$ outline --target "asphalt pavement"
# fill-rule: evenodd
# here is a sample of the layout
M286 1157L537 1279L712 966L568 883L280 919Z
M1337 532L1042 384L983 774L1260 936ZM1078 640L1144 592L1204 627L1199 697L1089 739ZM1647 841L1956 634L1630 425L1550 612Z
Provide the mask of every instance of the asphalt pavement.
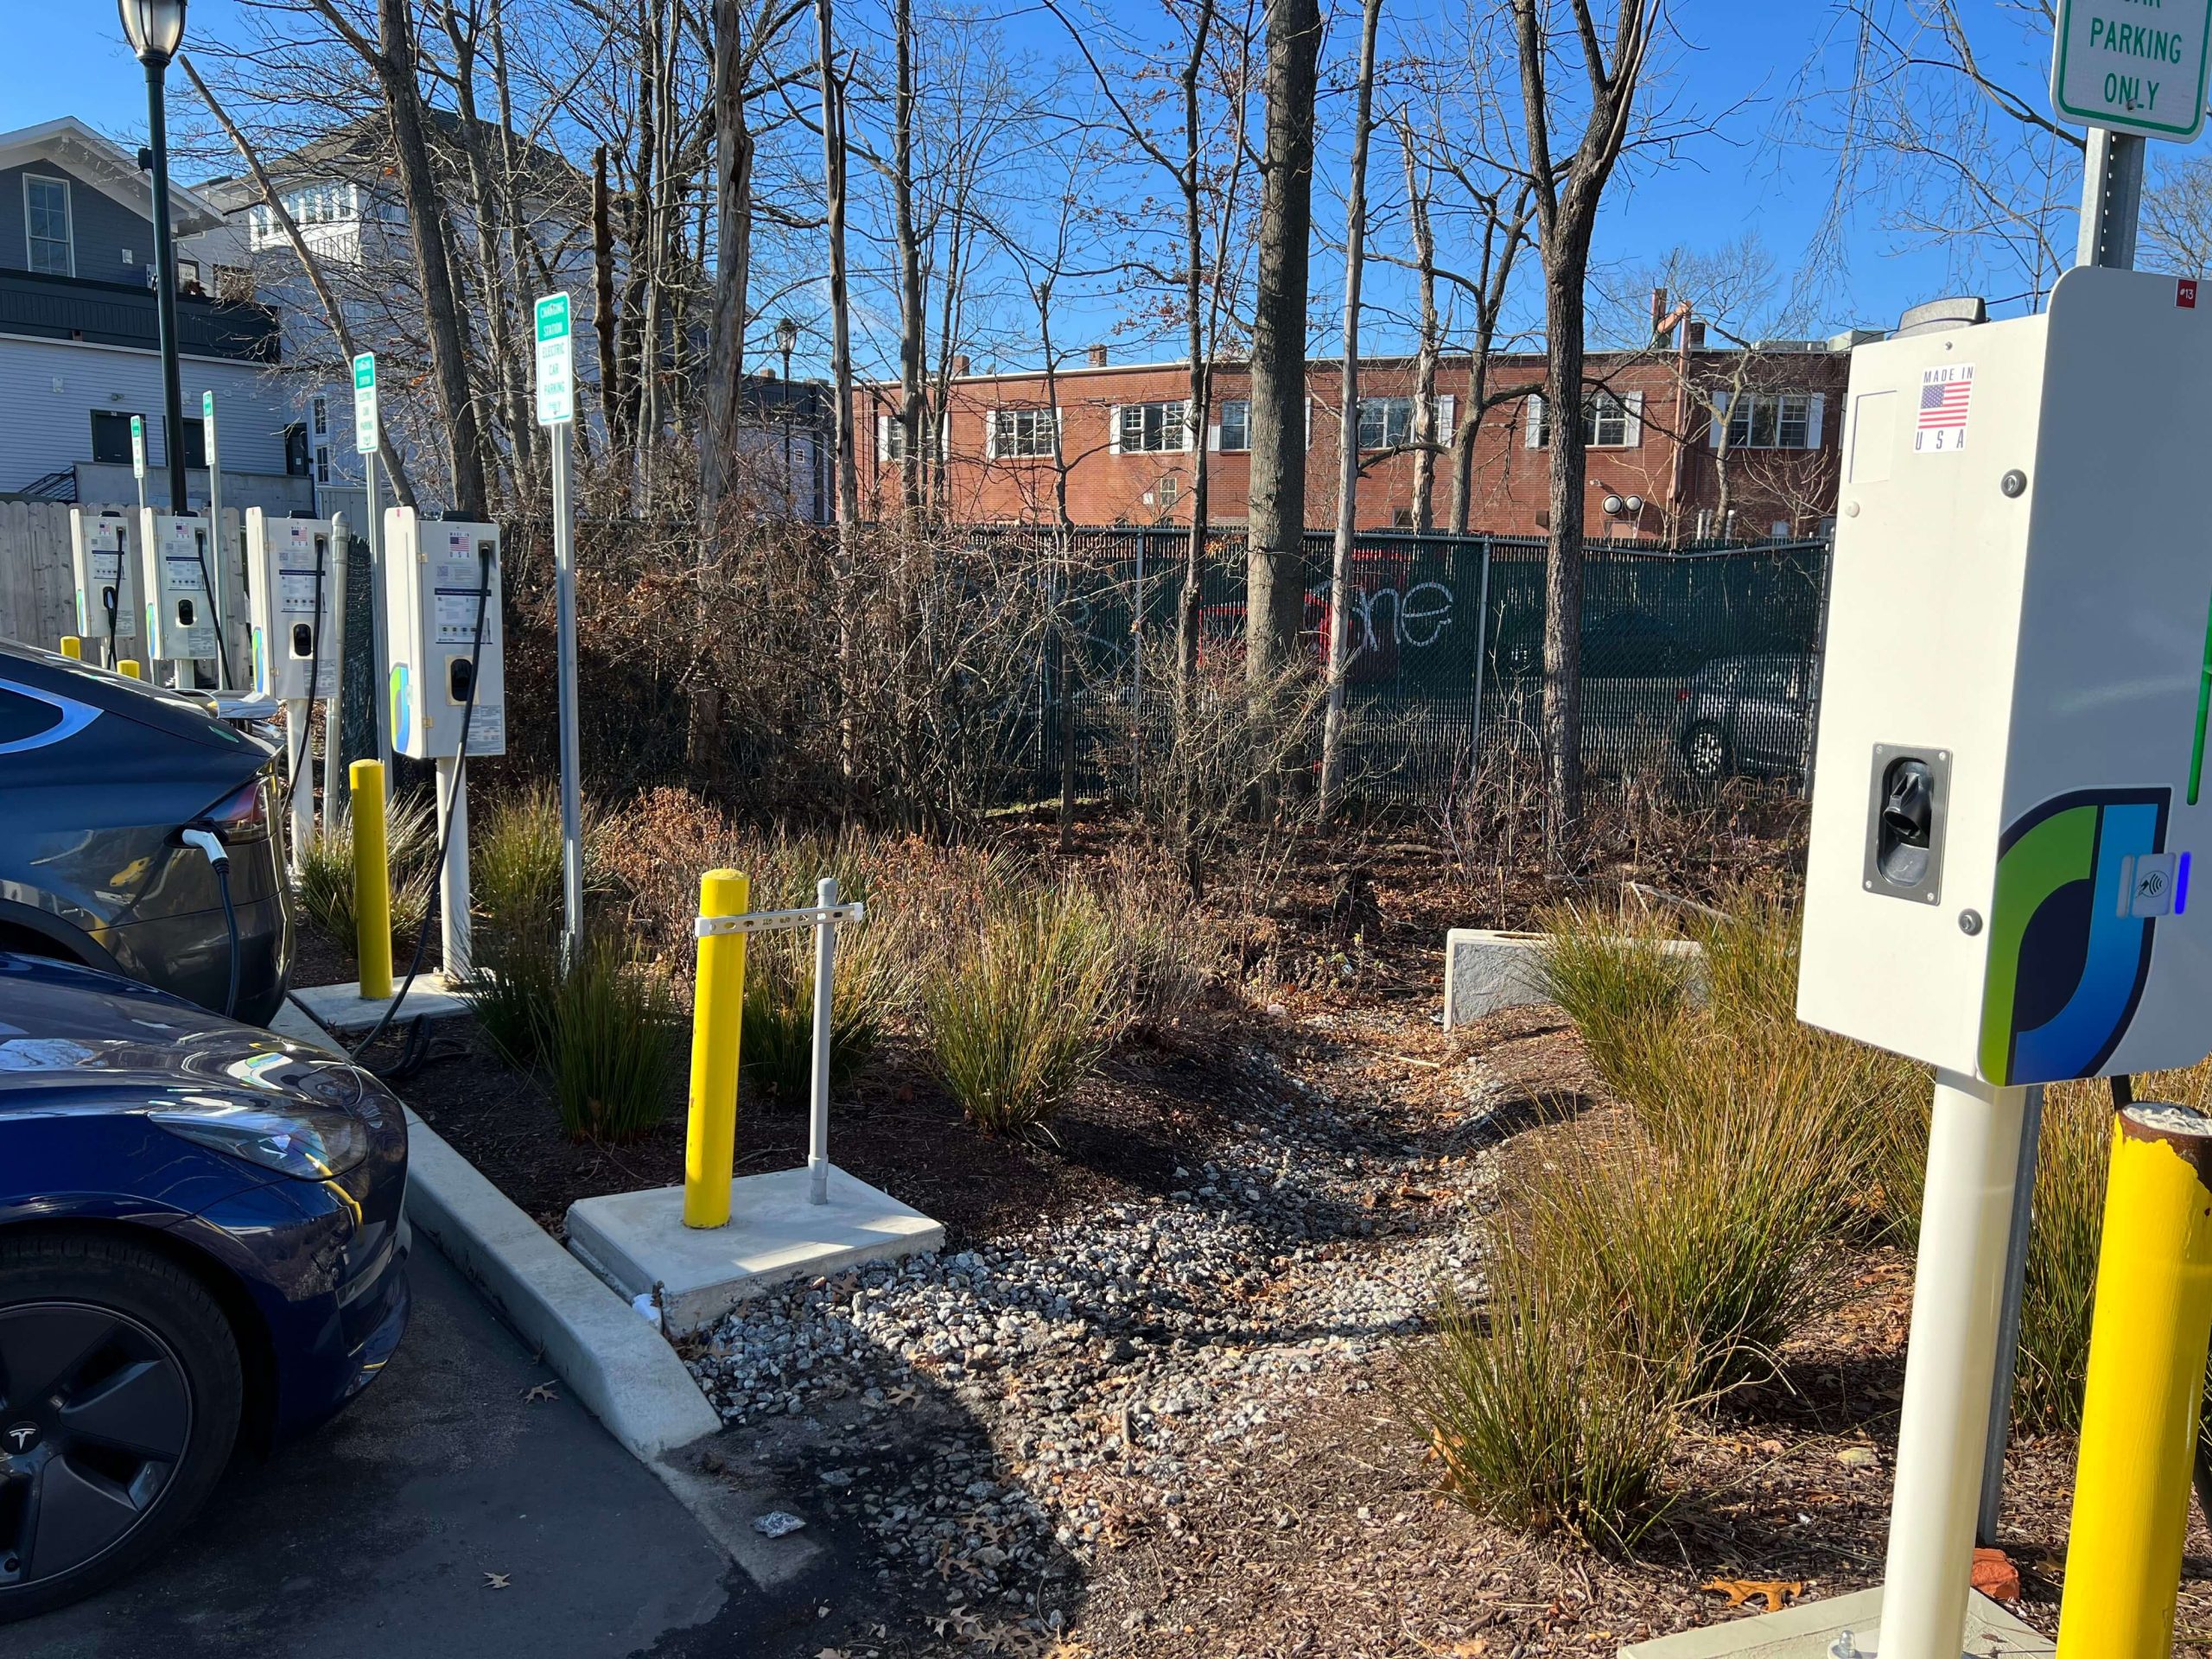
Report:
M385 1374L333 1424L264 1459L244 1453L185 1538L133 1580L88 1601L0 1630L0 1650L14 1659L195 1659L199 1656L313 1654L318 1659L612 1659L768 1654L792 1649L814 1610L770 1606L656 1477L606 1433L419 1235L410 1272L416 1301L410 1331Z

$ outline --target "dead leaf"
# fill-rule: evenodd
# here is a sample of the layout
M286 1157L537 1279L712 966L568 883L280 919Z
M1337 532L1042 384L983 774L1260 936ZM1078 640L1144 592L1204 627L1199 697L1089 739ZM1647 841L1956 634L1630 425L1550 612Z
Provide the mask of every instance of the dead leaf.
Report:
M510 1587L510 1574L486 1572L483 1576L485 1580L483 1587L496 1590L499 1590Z
M1971 1587L1997 1602L2016 1602L2021 1599L2022 1588L2018 1571L2002 1549L1977 1547L1974 1553L1971 1577Z
M521 1396L525 1402L556 1402L558 1397L551 1382L542 1382L527 1389Z
M1726 1595L1731 1608L1744 1605L1754 1597L1764 1599L1769 1611L1783 1611L1787 1601L1802 1593L1802 1581L1715 1580L1703 1585L1702 1589Z

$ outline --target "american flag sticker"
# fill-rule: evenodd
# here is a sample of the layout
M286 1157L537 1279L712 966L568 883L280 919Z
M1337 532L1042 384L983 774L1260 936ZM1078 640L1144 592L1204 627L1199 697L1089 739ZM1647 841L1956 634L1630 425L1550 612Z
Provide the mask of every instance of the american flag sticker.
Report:
M1924 369L1914 440L1915 453L1945 453L1965 448L1969 419L1974 372L1973 365L1959 364Z

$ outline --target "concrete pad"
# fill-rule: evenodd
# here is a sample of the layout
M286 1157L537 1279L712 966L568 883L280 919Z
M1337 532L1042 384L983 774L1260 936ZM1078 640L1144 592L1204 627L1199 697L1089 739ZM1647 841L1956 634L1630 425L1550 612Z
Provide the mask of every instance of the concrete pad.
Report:
M344 1048L325 1028L288 998L270 1021L267 1029L274 1034L305 1046L321 1048L340 1058L348 1058Z
M860 1263L938 1249L944 1243L944 1226L833 1166L824 1205L809 1203L810 1175L804 1166L736 1179L731 1184L731 1222L719 1229L690 1229L682 1222L683 1188L676 1186L592 1198L572 1204L566 1217L569 1249L625 1298L658 1291L665 1327L673 1335L708 1326L737 1304L785 1281L828 1274Z
M290 994L320 1024L334 1031L365 1031L376 1025L393 998L363 998L357 982L346 983L293 988ZM407 992L396 1023L404 1024L417 1017L441 1019L455 1017L470 1012L467 1000L442 975L422 974ZM395 979L395 991L401 982Z
M1878 1652L1883 1589L1879 1586L1845 1596L1802 1604L1776 1613L1743 1618L1622 1647L1618 1659L1827 1659L1834 1641L1844 1630L1853 1632L1854 1647L1869 1656ZM1963 1651L1973 1659L2048 1659L2056 1653L2055 1640L2039 1634L1998 1603L1971 1592Z
M1451 1030L1509 1007L1550 1002L1554 999L1542 971L1542 950L1548 936L1540 932L1449 929L1445 952L1445 1029ZM1702 946L1694 940L1652 940L1653 947L1690 963L1694 995L1703 996L1705 978Z

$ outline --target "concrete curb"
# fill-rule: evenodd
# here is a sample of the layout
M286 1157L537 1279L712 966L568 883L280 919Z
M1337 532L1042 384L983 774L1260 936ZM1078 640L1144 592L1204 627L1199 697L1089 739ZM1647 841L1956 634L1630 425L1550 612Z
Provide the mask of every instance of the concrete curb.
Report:
M666 1479L662 1454L721 1431L720 1418L667 1341L410 1110L407 1111L410 1165L406 1208L410 1219L524 1338L619 1442ZM288 1001L270 1027L277 1035L342 1052L333 1039Z

